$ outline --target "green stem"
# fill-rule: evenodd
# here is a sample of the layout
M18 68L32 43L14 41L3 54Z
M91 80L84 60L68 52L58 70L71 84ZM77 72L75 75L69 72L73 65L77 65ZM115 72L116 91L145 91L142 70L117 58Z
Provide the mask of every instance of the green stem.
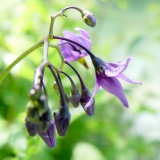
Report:
M44 40L44 46L43 55L42 62L44 62L48 60L48 50L49 42L47 38L49 37L45 37Z
M0 78L0 85L4 79L11 69L19 62L32 52L38 48L42 46L43 46L44 42L44 39L41 40L33 46L24 52L16 59L1 73Z
M63 63L64 59L64 58L61 52L60 47L58 44L49 44L49 47L56 49Z
M83 14L83 10L77 7L71 6L67 7L66 7L62 9L58 12L52 16L51 17L50 25L49 32L49 38L52 39L53 33L53 27L55 19L59 16L65 16L64 13L66 10L70 9L74 9L78 11L82 14Z

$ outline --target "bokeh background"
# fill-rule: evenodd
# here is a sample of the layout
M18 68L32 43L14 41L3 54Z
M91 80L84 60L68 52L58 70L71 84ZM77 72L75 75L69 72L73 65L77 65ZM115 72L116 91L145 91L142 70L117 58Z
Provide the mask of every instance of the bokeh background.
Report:
M98 56L107 61L125 61L130 55L133 59L125 73L128 77L142 82L143 86L129 84L122 81L126 95L129 101L130 108L124 108L118 99L103 90L99 90L95 97L96 101L95 115L91 117L87 116L81 107L75 109L70 104L70 109L72 117L71 123L67 134L64 138L57 136L57 143L56 147L52 149L48 148L38 135L34 137L30 137L25 128L25 124L26 106L28 102L28 94L31 87L35 68L40 64L42 56L43 49L39 48L14 67L0 86L0 160L83 160L156 160L160 159L160 87L159 89L160 77L159 73L160 65L160 0L154 0L67 0L8 0L6 1L0 0L0 73L17 57L35 43L48 34L50 19L50 15L54 14L64 7L73 5L93 12L97 20L97 24L95 28L91 28L87 26L83 22L79 13L73 9L66 12L67 17L61 17L56 20L53 32L57 35L62 35L62 31L67 29L73 31L76 26L85 29L89 32L92 42L92 51ZM83 78L87 87L93 92L95 80L94 73L94 69L89 58L86 58L87 62L90 68L87 70L77 62L73 63ZM49 71L45 72L45 81L49 95L49 102L52 112L57 110L58 106L58 97L52 87L53 78ZM50 49L49 54L50 61L55 65L59 66L60 60L54 49ZM67 94L70 89L70 84L66 77L62 76L62 81ZM65 71L72 76L78 87L79 85L78 80L74 73L66 66Z

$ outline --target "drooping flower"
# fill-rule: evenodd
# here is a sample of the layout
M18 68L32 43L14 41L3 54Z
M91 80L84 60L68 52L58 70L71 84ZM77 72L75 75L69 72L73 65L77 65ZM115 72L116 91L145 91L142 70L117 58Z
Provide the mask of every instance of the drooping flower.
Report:
M70 119L70 115L68 107L62 107L60 108L58 113L54 112L54 118L57 131L60 136L65 136L68 130Z
M141 84L141 82L132 80L126 77L123 73L123 72L127 67L131 59L130 56L125 62L121 62L119 61L114 63L106 62L97 57L96 56L93 60L92 58L92 62L95 68L96 74L95 72L96 78L96 82L94 90L92 95L89 101L85 106L84 108L87 109L93 101L94 96L98 90L100 86L105 90L110 93L116 96L121 102L125 107L129 107L129 105L123 89L121 84L119 80L119 78L129 83L136 84Z
M82 92L81 95L81 104L83 108L87 114L88 115L90 116L94 115L95 102L94 97L90 102L90 104L88 104L87 108L84 108L86 104L87 104L91 97L91 93L89 91L86 87L83 87L81 91Z
M46 144L51 148L55 147L56 143L55 131L54 127L54 123L51 119L50 124L50 125L48 129L46 130L48 131L41 132L43 131L38 131L39 136L43 139Z
M75 61L82 57L87 56L88 53L85 51L80 47L72 43L68 42L64 40L60 40L60 47L62 54L64 58L65 59L69 62ZM79 34L75 34L70 31L66 30L67 31L63 31L64 38L66 38L76 42L83 46L89 50L91 49L91 41L89 35L86 31L82 29L76 28L77 31L79 31Z

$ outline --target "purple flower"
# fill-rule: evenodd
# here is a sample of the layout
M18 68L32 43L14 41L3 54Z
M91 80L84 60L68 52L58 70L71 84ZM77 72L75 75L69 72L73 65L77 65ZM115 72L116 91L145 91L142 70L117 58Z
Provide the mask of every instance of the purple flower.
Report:
M58 113L54 112L54 118L57 131L60 136L65 136L68 130L70 119L70 115L68 107L61 107Z
M96 74L96 84L92 95L89 101L85 106L85 109L87 109L93 101L94 96L98 90L100 86L105 90L110 93L116 96L121 102L125 107L129 107L129 105L123 89L121 84L118 79L118 78L122 79L127 82L134 84L140 84L142 83L138 81L134 81L126 77L123 73L123 71L127 68L129 61L130 63L131 58L128 58L125 62L121 62L119 61L115 63L111 63L102 61L102 60L97 57L96 56L93 60L92 58L92 62L95 68Z
M94 113L95 102L94 98L90 101L90 105L89 103L86 109L84 108L86 104L87 104L91 97L91 94L87 88L83 88L81 92L82 92L81 95L81 104L83 108L87 114L87 115L91 116L95 114Z
M48 130L43 132L39 131L38 132L39 135L50 148L51 148L55 147L56 143L55 133L54 126L54 121L53 123L52 119L49 127Z
M72 43L68 42L64 40L60 40L60 47L63 57L64 55L64 59L65 59L69 62L75 61L82 57L87 56L87 52L83 50L83 49L76 45ZM75 34L70 31L66 30L67 31L63 31L64 38L66 38L76 42L83 46L89 50L91 49L91 41L89 35L86 30L81 29L77 28L75 29L79 31L79 34Z

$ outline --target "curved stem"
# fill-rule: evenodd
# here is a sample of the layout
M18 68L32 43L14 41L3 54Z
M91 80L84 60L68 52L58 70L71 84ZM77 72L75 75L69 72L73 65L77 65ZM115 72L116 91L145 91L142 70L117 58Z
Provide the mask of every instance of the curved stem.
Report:
M77 71L71 64L66 61L65 62L66 64L72 68L72 69L77 75L80 81L81 87L82 90L86 88L83 81L81 77Z
M59 92L60 94L62 107L67 106L66 104L65 97L61 84L56 74L52 68L53 67L49 64L48 66L52 73L55 78L57 84L59 88Z
M63 63L64 59L64 58L61 52L60 48L58 44L49 44L49 47L54 48L56 49Z
M64 13L66 10L70 9L74 9L78 10L82 15L83 11L83 10L77 7L71 6L67 7L66 7L62 9L58 12L55 14L51 16L50 26L49 31L49 37L52 38L53 34L53 27L55 19L59 16L65 16Z
M60 73L64 74L66 77L67 75L67 77L70 81L73 88L77 88L76 87L73 81L69 75L62 71Z
M50 65L49 61L44 61L36 68L33 82L32 87L33 88L37 91L41 90L41 81L43 77L44 71L44 69L49 63Z
M17 58L3 71L0 76L0 85L4 79L11 69L19 62L32 52L38 48L42 46L43 46L44 42L44 39L41 40L33 46L24 52Z
M80 47L88 53L91 59L94 59L96 56L86 48L80 44L67 38L62 37L58 36L53 36L53 39L58 39L67 41L79 46Z
M48 59L48 50L49 42L46 36L44 39L44 46L43 55L42 62L49 60Z
M82 15L83 11L81 8L80 8L73 6L67 6L69 7L65 7L63 10L62 8L63 12L69 9L74 9L78 10Z

